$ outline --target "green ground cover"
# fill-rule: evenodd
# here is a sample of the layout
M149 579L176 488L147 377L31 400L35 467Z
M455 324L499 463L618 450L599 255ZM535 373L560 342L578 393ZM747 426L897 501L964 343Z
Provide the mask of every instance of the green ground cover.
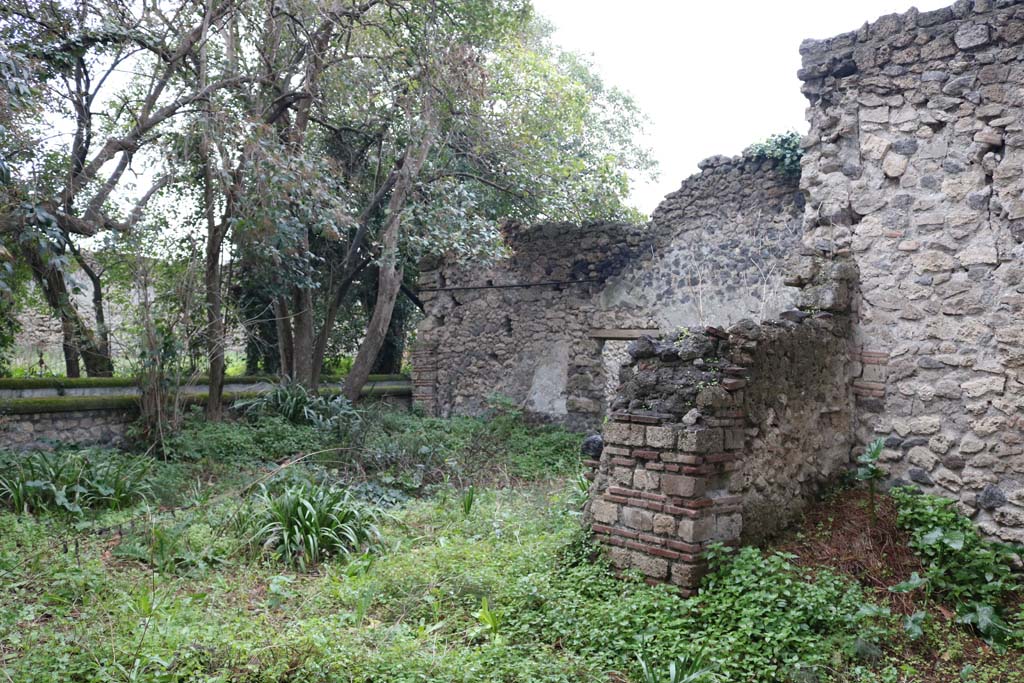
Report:
M166 450L166 459L93 449L66 449L50 455L3 454L0 461L0 681L304 682L463 681L838 681L882 683L949 680L1020 683L1024 642L1019 586L1001 556L980 558L987 548L941 506L887 496L876 514L896 530L922 582L896 593L878 589L841 562L830 562L829 538L839 535L822 512L774 548L716 552L714 571L698 597L682 600L668 587L650 587L636 577L615 578L579 526L586 485L578 473L579 434L524 425L512 411L498 410L486 418L445 420L382 412L290 420L256 410L246 419L218 425L191 419ZM952 591L978 577L956 575L954 545L997 573L1001 590L971 588L964 594L992 605L1000 627L986 632L957 609ZM824 503L822 508L867 515L856 490ZM947 529L950 543L931 549L928 524ZM897 569L890 584L912 579Z

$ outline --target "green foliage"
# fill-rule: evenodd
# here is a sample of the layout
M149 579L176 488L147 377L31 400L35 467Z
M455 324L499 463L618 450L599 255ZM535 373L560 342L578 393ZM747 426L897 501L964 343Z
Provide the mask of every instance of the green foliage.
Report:
M480 608L476 614L476 616L482 627L489 637L491 642L498 643L502 642L500 633L501 629L501 619L499 615L496 611L490 609L486 595L482 598Z
M469 516L472 510L476 492L474 486L472 484L463 491L461 498L463 515L465 516Z
M242 544L236 535L228 533L227 519L212 520L194 517L182 520L152 521L151 523L130 533L119 543L114 552L117 557L136 560L150 565L162 572L172 574L184 574L195 571L201 572L220 566L241 549Z
M670 662L665 675L661 675L647 660L643 655L638 654L637 658L640 669L640 683L699 683L717 680L712 668L705 666L702 660L685 656L678 657Z
M800 162L803 152L800 144L801 136L793 130L785 133L771 135L765 141L752 144L745 153L755 159L768 160L773 160L777 162L779 167L786 175L799 176L801 172Z
M380 537L377 525L381 515L377 510L356 500L349 492L320 485L301 484L286 487L281 493L272 494L265 487L258 497L252 516L252 523L256 528L250 542L274 559L301 570L306 570L331 557L344 556L354 552L374 548Z
M9 298L4 297L2 291L0 291L0 377L11 373L11 361L13 353L16 335L20 330L20 325L15 314L15 306ZM0 274L0 290L6 279L3 274ZM4 169L2 156L0 156L0 177ZM10 264L0 264L0 270ZM0 245L0 257L4 256Z
M344 431L360 419L359 414L349 400L340 394L329 396L314 394L300 384L280 385L269 391L262 393L257 397L236 402L234 407L249 416L278 415L297 425L311 425L321 430Z
M508 633L540 633L546 642L560 642L565 647L599 663L604 670L631 669L639 653L647 663L662 662L663 669L680 658L703 661L726 681L788 681L797 671L820 670L841 664L858 638L875 639L883 632L874 622L874 615L861 610L865 598L858 587L826 571L807 572L792 565L787 557L747 548L731 557L720 547L714 554L715 568L697 597L682 601L668 588L618 580L600 563L594 564L593 550L581 540L555 571L525 578L517 591L528 608L509 608Z
M907 582L894 586L893 590L904 591L922 588L930 595L934 595L956 606L959 621L973 627L984 637L993 642L1005 642L1022 636L1014 635L1004 612L1005 602L1011 593L1021 589L1021 581L1013 575L1012 565L1014 548L984 539L970 520L956 512L953 500L918 493L912 489L894 489L892 494L898 505L898 525L910 532L912 549L926 563L923 577L914 576Z
M276 461L301 453L306 453L324 448L327 436L312 426L296 425L281 417L272 416L246 421L224 422L209 422L197 415L186 420L180 429L164 441L164 453L169 459L177 460L246 463Z
M152 493L148 479L152 463L148 458L95 449L41 451L24 454L0 453L0 504L18 513L33 514L48 510L80 514L86 509L123 509L144 499Z
M869 518L872 528L876 523L876 499L877 483L886 477L886 471L877 464L884 447L884 439L875 439L857 459L858 467L856 471L856 479L867 482L869 489Z
M836 683L908 683L921 680L939 651L944 658L973 645L962 628L943 633L941 619L923 621L924 635L907 648L901 631L888 633L883 661L852 660L848 655L861 639L877 641L883 609L858 609L864 594L825 571L797 569L784 557L747 550L730 555L716 549L715 569L699 596L683 600L668 586L649 586L638 577L616 578L577 525L573 482L551 482L498 489L478 484L471 516L463 515L456 488L439 488L434 497L410 500L376 522L387 551L324 558L314 572L300 574L239 552L239 543L253 535L262 502L238 499L236 483L215 482L194 463L163 464L183 483L201 471L203 478L180 497L181 508L105 512L85 525L80 518L18 516L0 511L0 638L6 658L0 659L0 679L34 683L62 680L95 682L298 681L305 683L408 681L515 683L577 683L581 681L681 681L707 667L715 671L696 682L832 681ZM978 663L969 680L975 683L1022 683L1014 657ZM291 481L267 485L269 498L302 485L298 471ZM266 475L262 470L246 470L246 477Z
M863 609L866 601L859 587L826 570L818 569L812 572L791 564L792 556L779 553L767 554L750 547L729 554L726 548L718 547L711 556L713 571L705 580L694 606L700 617L696 622L691 637L702 644L701 651L708 661L716 663L725 680L787 681L801 672L821 672L842 663L843 657L851 655L858 640L875 640L885 631L874 623L874 612Z
M485 418L428 418L406 413L382 413L376 416L368 416L342 438L346 451L328 453L318 461L329 467L351 470L362 476L367 476L393 490L396 495L420 493L431 485L452 482L464 487L475 479L507 481L511 477L534 480L578 472L580 435L552 426L532 426L524 423L517 411L492 408Z

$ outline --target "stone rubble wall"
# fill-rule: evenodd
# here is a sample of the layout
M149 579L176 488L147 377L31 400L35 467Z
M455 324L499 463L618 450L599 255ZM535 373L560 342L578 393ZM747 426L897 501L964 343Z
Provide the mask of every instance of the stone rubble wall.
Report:
M604 391L600 341L590 336L593 300L602 283L636 257L649 241L641 227L610 223L586 225L552 224L510 228L505 236L512 255L493 264L422 263L419 294L427 313L419 325L412 357L415 403L432 415L482 414L489 397L497 393L515 399L531 414L547 417L580 428L598 423L603 412Z
M886 16L856 31L824 41L807 41L801 46L803 91L810 101L801 184L807 194L805 245L831 253L850 253L859 265L861 297L853 333L858 441L885 438L884 462L895 479L912 482L929 492L954 498L985 532L1006 541L1024 542L1024 120L1024 6L1019 1L974 1L931 12Z
M551 224L511 228L505 233L511 255L490 265L431 260L421 265L420 289L426 310L412 354L416 403L431 415L481 414L490 394L506 395L521 404L529 415L579 428L597 426L606 411L607 397L615 385L615 353L594 330L669 330L682 325L727 324L743 317L766 318L791 305L791 296L782 283L782 261L799 242L803 205L797 179L779 172L773 162L717 157L701 163L702 172L690 178L658 208L648 226L601 223L587 225Z
M655 249L643 252L639 260L617 277L611 279L600 295L601 308L612 312L609 319L619 323L625 315L654 316L661 330L671 330L681 326L728 325L744 318L769 320L793 305L793 293L782 283L782 266L787 256L800 242L804 204L798 178L777 171L773 163L741 157L731 158L718 156L700 162L701 174L684 181L680 189L668 195L653 213L649 229L655 236Z
M852 436L853 402L847 341L851 290L805 283L801 295L816 312L789 310L782 319L759 324L743 319L729 328L688 328L661 338L643 337L630 345L630 361L623 369L623 381L603 433L603 451L588 461L594 483L584 519L607 550L616 568L638 570L650 581L674 583L687 593L696 590L705 568L701 555L710 543L758 542L787 524L848 464ZM825 275L856 278L855 267L828 263L822 270ZM816 307L825 292L848 294L834 298L828 311Z
M119 446L125 443L128 428L138 417L137 410L86 410L62 412L46 412L11 415L0 415L0 443L4 449L19 450L48 447L56 442L88 445Z

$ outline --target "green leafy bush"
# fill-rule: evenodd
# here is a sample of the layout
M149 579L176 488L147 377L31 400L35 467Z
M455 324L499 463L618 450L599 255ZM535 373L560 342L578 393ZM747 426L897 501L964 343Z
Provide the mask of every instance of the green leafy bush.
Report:
M300 384L280 385L254 398L235 402L234 407L249 416L280 416L296 425L310 425L321 429L337 431L345 430L360 419L360 415L349 400L341 394L325 396L312 393Z
M914 489L898 488L891 492L898 506L898 525L911 533L911 548L926 564L924 576L892 588L897 591L924 588L929 595L936 595L956 606L959 620L973 627L989 641L998 642L1014 637L1004 615L1005 602L1010 594L1021 589L1021 582L1012 573L1013 547L983 539L971 521L956 511L952 500L918 493Z
M594 562L595 550L581 541L557 569L525 578L516 587L520 604L506 609L509 639L530 638L556 643L607 670L631 670L640 681L645 674L637 666L637 655L642 655L649 671L665 671L673 661L702 661L725 681L786 682L801 674L813 674L842 663L855 649L858 640L877 640L886 629L875 621L880 612L862 609L865 599L860 587L823 569L811 573L792 564L790 556L764 553L751 547L732 554L721 548L712 553L714 568L696 597L684 600L673 594L672 588L616 579L602 562Z
M304 570L334 556L341 556L374 547L380 536L377 525L381 514L376 509L357 500L348 492L320 485L290 485L276 495L264 489L258 497L252 519L256 529L251 538L252 544L285 564Z
M329 437L310 426L296 425L279 416L264 417L247 421L223 422L208 422L199 415L185 421L182 428L165 440L164 451L166 456L173 460L227 462L245 462L276 461L300 453L305 453L323 448Z
M733 553L720 547L709 555L713 570L705 580L700 593L693 601L696 618L691 638L702 644L701 651L708 661L716 663L726 680L787 681L799 675L811 675L841 662L844 654L853 654L857 641L869 641L879 637L884 629L874 623L875 610L864 610L865 599L860 587L825 569L811 571L792 565L793 556L780 553L766 554L750 546Z
M764 141L751 145L746 152L751 158L765 160L774 160L778 162L779 167L785 174L798 177L801 173L800 161L802 157L803 151L800 145L801 136L793 130L784 133L771 135Z
M152 492L148 478L152 465L148 458L97 449L59 450L22 454L0 453L0 504L18 513L32 514L45 510L56 510L79 514L86 509L124 509L149 496Z

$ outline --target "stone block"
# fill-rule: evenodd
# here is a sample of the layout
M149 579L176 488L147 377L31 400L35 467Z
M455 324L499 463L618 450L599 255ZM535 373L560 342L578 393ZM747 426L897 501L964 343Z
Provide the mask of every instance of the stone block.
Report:
M636 424L619 422L610 422L604 425L603 434L603 439L605 443L614 445L637 446L644 446L645 426Z
M682 497L687 498L698 497L704 494L706 487L706 478L686 475L668 474L663 474L661 478L662 482L661 491L665 495Z
M640 551L632 550L630 563L633 568L637 569L643 574L648 577L656 579L667 579L669 572L669 565L668 560L661 558L652 556Z
M628 488L632 487L633 481L634 469L629 467L615 467L612 472L611 477L612 480L616 485Z
M676 530L676 521L674 517L664 514L655 514L653 522L653 532L657 534L668 535L674 534Z
M695 453L709 453L722 450L724 446L724 433L722 429L712 428L697 430L687 430L679 432L677 446L680 451Z
M651 511L627 506L621 508L620 513L620 518L623 525L629 528L641 531L652 531L654 515Z
M623 547L611 546L607 546L607 556L611 564L619 570L624 570L630 568L631 564L631 558L632 552Z
M714 519L710 516L695 518L682 518L678 520L677 531L677 536L684 541L691 543L701 543L711 539L714 529Z
M1024 508L1012 507L1004 507L997 510L993 513L993 519L1001 524L1012 527L1024 527Z
M929 472L935 468L939 461L938 457L927 448L918 446L910 449L908 453L908 459L910 463L924 470Z
M594 520L602 524L613 525L618 521L619 506L617 504L599 499L592 500L590 510Z
M706 567L701 563L689 563L677 562L672 565L671 574L671 583L678 586L686 588L697 588L707 572Z
M961 383L960 387L963 391L964 395L970 398L978 398L989 393L993 393L1002 394L1005 386L1005 378L1000 376L987 376Z
M644 469L638 469L634 472L633 479L633 487L640 490L656 490L659 486L660 475L655 472L648 471Z
M867 364L862 367L861 379L867 382L885 383L887 381L888 369L887 365Z
M745 432L741 429L725 429L723 432L723 448L726 450L737 450L743 448L745 441Z
M933 475L936 483L940 486L954 492L958 492L963 487L963 481L959 475L944 467L939 467L937 471Z
M722 542L735 540L739 539L742 529L742 515L738 513L732 514L720 514L714 516L715 522L714 531L712 535L713 540Z
M648 426L646 429L646 445L653 448L673 449L675 445L675 433L673 428L664 426Z

